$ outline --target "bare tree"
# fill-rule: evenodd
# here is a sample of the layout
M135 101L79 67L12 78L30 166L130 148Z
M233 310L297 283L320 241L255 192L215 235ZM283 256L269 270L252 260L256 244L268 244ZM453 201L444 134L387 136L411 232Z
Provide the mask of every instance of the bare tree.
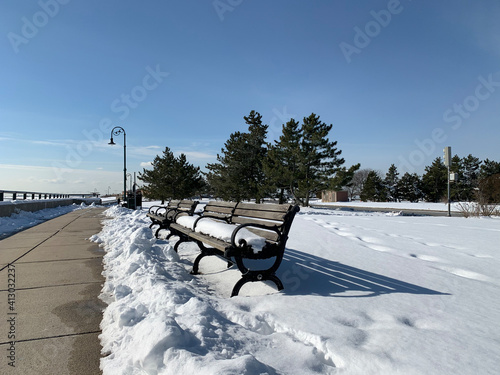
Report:
M374 170L370 169L361 169L357 171L356 171L351 182L351 186L347 187L347 190L349 195L349 199L352 200L355 198L360 196L362 189L363 191L364 184L370 172Z

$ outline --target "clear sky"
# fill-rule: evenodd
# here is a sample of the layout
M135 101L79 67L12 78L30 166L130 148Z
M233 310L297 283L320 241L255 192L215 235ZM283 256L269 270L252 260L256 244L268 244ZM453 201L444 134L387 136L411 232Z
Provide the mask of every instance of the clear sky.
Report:
M116 146L108 146L111 127L121 126L126 130L127 172L138 172L167 146L177 153L184 152L191 163L203 167L215 158L232 132L247 130L243 117L255 109L269 126L269 141L278 138L282 124L292 117L300 121L313 112L333 128L329 138L337 141L348 166L360 162L362 167L385 172L393 162L402 174L407 171L422 174L424 167L443 154L443 148L451 145L453 154L500 161L500 3L496 0L462 1L291 1L237 0L143 1L51 0L29 1L5 0L0 7L0 189L57 192L121 192L123 184L123 134L115 137Z

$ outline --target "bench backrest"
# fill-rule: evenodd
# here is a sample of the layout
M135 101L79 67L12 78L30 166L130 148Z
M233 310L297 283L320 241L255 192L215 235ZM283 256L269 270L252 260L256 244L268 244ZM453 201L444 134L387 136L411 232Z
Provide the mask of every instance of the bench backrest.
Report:
M169 215L169 211L167 211L167 216L173 215L172 216L173 219L174 215L176 217L184 215L188 215L192 216L199 202L198 201L188 200L180 200L182 201L178 201L178 203L175 209L176 210L171 210L172 213Z
M209 201L205 206L202 213L203 217L209 217L225 221L229 223L234 210L237 204L236 202L213 201Z
M197 206L199 202L190 200L170 200L166 206L152 206L149 210L148 214L153 215L162 216L171 219L177 214L187 214L192 215Z
M298 206L286 204L261 204L243 203L239 202L235 208L231 217L231 223L238 224L245 224L249 223L258 225L264 227L275 227L279 233L273 230L249 226L247 229L262 237L272 242L276 242L287 238L294 216L299 210Z

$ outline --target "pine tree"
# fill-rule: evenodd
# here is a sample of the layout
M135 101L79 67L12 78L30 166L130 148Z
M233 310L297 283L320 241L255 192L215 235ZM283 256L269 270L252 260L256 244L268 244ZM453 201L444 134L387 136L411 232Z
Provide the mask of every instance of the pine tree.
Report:
M264 182L263 161L266 155L265 139L268 126L262 124L261 117L259 113L252 110L249 116L244 117L246 123L248 126L249 133L237 132L231 134L229 140L225 142L225 146L217 156L218 163L212 163L207 165L208 172L207 177L208 182L215 192L217 196L226 200L240 201L246 199L256 198L258 202L265 194L263 190Z
M182 154L177 158L175 158L173 152L166 146L162 156L156 156L152 164L152 169L143 169L143 172L139 174L138 178L148 184L144 187L145 195L150 198L161 200L163 204L166 199L179 199L188 198L198 193L204 184L199 167L195 167L187 162L186 156Z
M245 122L249 125L248 130L247 141L245 145L246 160L248 168L246 176L247 180L248 198L254 197L258 204L261 199L267 195L266 186L264 182L265 176L263 169L263 163L267 154L267 145L265 141L267 134L268 125L262 124L262 117L259 113L252 110L249 115L244 117Z
M447 168L439 157L433 161L432 166L425 166L425 173L422 177L422 190L425 196L425 199L430 202L439 202L442 198L446 196L447 188Z
M451 160L450 167L450 173L455 173L455 181L451 184L450 189L450 200L455 201L460 201L461 192L461 188L459 182L462 176L462 166L461 159L458 155L454 155Z
M330 179L329 184L329 189L331 190L338 191L349 188L353 185L352 181L355 173L360 169L360 163L359 163L352 166L348 169L345 167L340 168L337 172L334 177Z
M415 173L411 174L406 172L399 181L398 186L399 191L402 200L407 200L411 202L418 202L419 199L422 198L421 183L419 176Z
M458 175L458 180L453 184L452 191L453 191L452 198L453 200L464 201L470 201L474 199L474 191L478 186L479 168L481 163L479 159L469 154L468 156L461 159L456 156L452 159L452 164L450 169Z
M363 188L361 192L360 197L362 201L371 201L382 202L387 200L387 195L385 187L382 180L378 174L374 171L370 171L363 186Z
M500 173L500 162L492 161L488 159L484 160L480 167L479 176L481 179L484 178Z
M284 203L285 192L291 193L297 186L297 182L299 179L299 162L300 150L301 130L297 121L291 118L287 123L282 126L282 134L279 139L274 145L268 145L268 153L263 165L263 169L268 183L268 190L272 192L278 190L279 203Z
M477 200L481 203L493 204L496 203L496 204L500 203L500 163L486 159L481 165L479 174L478 189L479 187Z
M347 188L350 200L357 198L356 197L360 196L362 189L363 191L364 184L368 176L368 174L373 170L369 169L360 169L355 172L351 181L350 187L349 185Z
M389 201L398 201L400 200L399 196L399 192L397 187L399 179L399 174L397 170L397 168L393 163L389 168L388 172L386 174L384 181L387 190L388 198Z
M302 129L302 137L300 145L299 164L299 178L297 188L293 188L292 193L295 199L305 206L308 206L310 198L316 193L327 188L329 179L338 171L340 166L345 162L343 158L339 158L341 151L336 149L337 141L331 142L327 137L333 125L327 125L319 120L321 118L313 113L308 117L303 119Z

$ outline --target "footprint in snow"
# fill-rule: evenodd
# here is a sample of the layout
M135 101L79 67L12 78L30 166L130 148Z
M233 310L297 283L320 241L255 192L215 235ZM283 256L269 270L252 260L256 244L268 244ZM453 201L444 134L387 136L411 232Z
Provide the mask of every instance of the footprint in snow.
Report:
M436 262L447 263L446 261L440 258L434 256L418 254L409 254L409 256L420 260L431 262Z
M489 282L493 281L491 278L485 275L471 271L461 269L457 268L447 267L438 267L438 269L440 269L444 271L464 278L481 281L485 281Z

